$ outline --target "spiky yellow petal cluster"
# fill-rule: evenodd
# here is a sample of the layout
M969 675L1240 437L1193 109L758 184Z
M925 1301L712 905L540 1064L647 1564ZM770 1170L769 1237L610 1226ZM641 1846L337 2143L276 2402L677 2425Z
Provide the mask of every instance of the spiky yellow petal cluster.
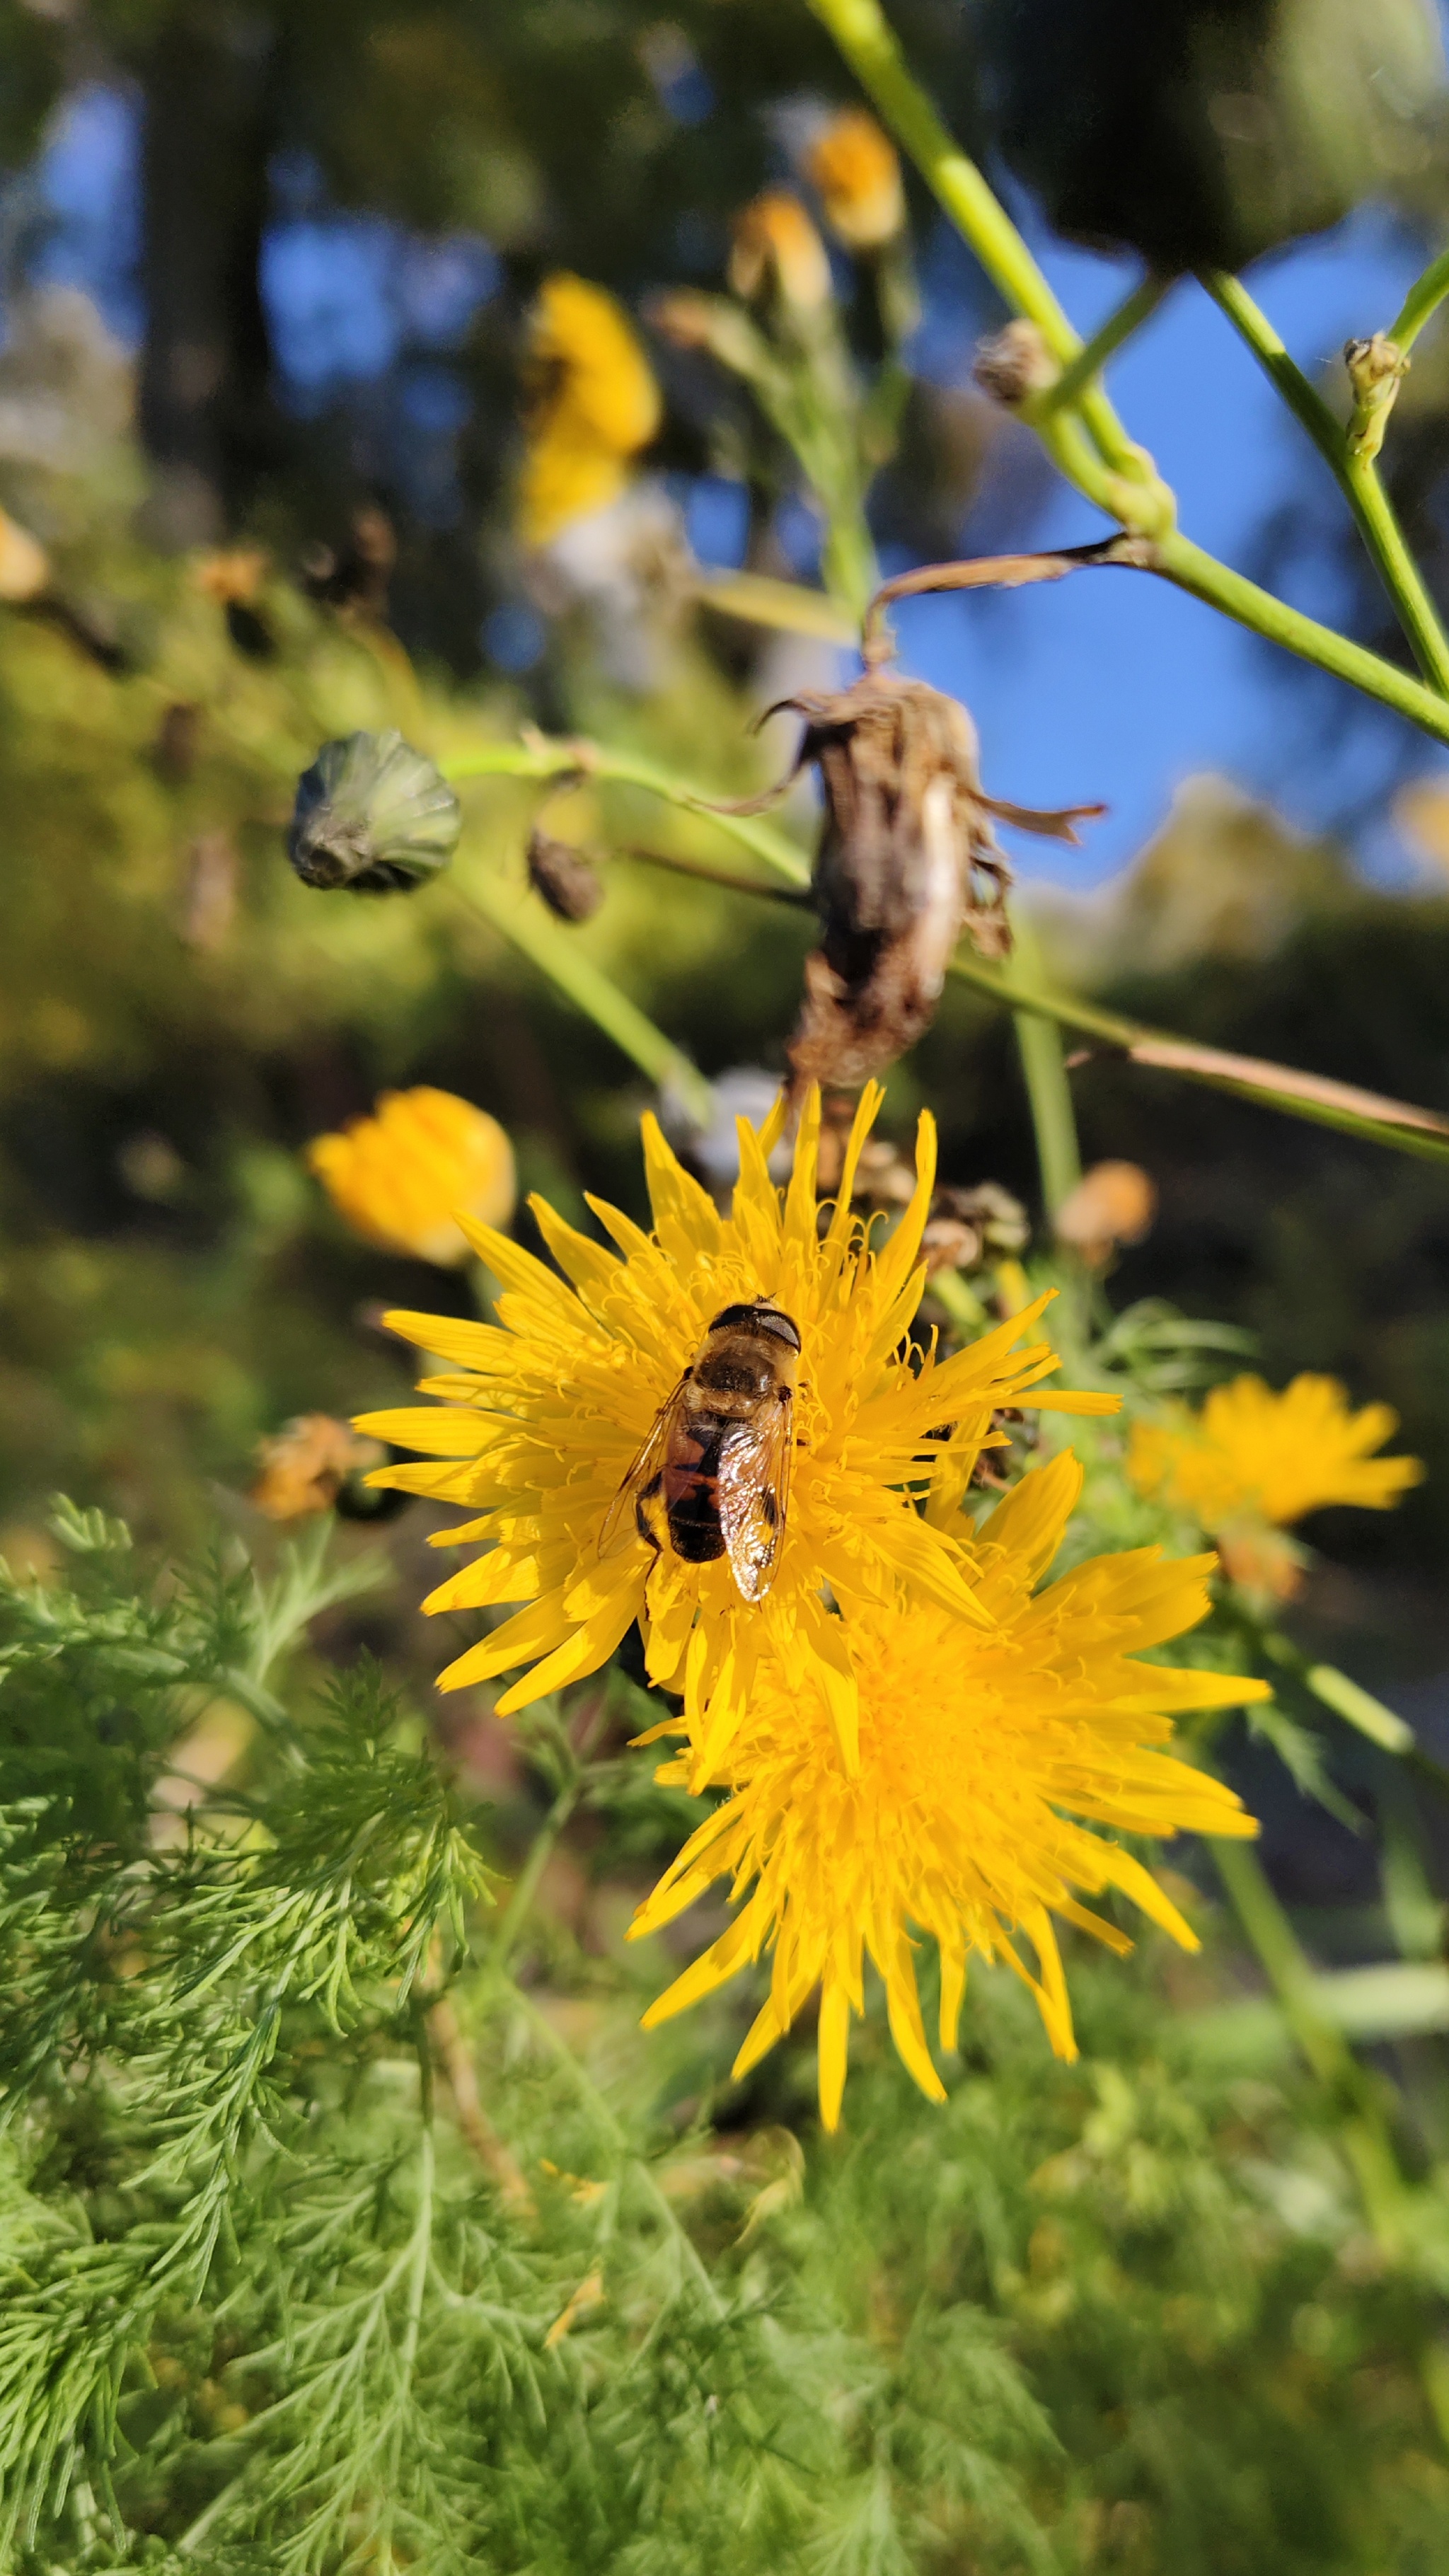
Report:
M1139 1662L1138 1655L1193 1626L1207 1611L1210 1557L1167 1562L1156 1547L1093 1560L1034 1592L1056 1552L1083 1478L1066 1452L1023 1478L992 1514L979 1550L980 1602L993 1624L967 1628L936 1606L871 1606L852 1625L859 1689L859 1766L846 1776L823 1691L770 1660L757 1672L748 1717L709 1777L732 1793L696 1832L634 1921L633 1936L657 1930L725 1876L742 1905L732 1925L650 2009L649 2027L689 2006L767 1950L774 1954L771 1989L733 2070L743 2075L790 2026L815 1988L820 1988L819 2083L825 2125L839 2120L851 2010L862 2011L865 1958L881 1973L897 2050L928 2097L944 2093L923 2032L911 1932L931 1937L940 1950L940 2043L955 2047L969 1952L1006 1961L1033 1990L1054 2050L1075 2054L1070 2006L1052 1916L1074 1923L1119 1952L1131 1942L1077 1899L1118 1890L1189 1949L1196 1937L1148 1871L1109 1834L1248 1836L1257 1830L1230 1789L1167 1754L1172 1712L1211 1710L1267 1696L1262 1681ZM660 1769L662 1781L699 1779L689 1752ZM1035 1974L1015 1946L1021 1934L1036 1954Z
M1246 1517L1284 1527L1331 1503L1388 1509L1425 1473L1420 1461L1406 1456L1380 1458L1373 1455L1397 1428L1398 1415L1381 1403L1351 1411L1344 1387L1330 1376L1303 1373L1278 1395L1259 1377L1248 1374L1212 1391L1196 1418L1180 1407L1166 1423L1137 1423L1129 1445L1128 1472L1138 1490L1194 1517L1212 1533Z
M838 240L854 251L878 248L895 238L903 228L906 211L898 155L883 130L866 111L854 108L840 111L819 134L808 155L808 173L820 195L826 219Z
M661 415L659 391L643 351L621 307L604 290L576 276L561 272L545 279L533 311L529 350L545 387L533 417L518 493L519 530L526 545L544 547L574 520L608 506L626 487L628 461L656 435Z
M744 1719L759 1668L771 1657L793 1687L823 1690L846 1767L856 1760L855 1626L868 1607L893 1602L902 1586L964 1628L990 1625L969 1546L949 1526L998 1408L1031 1403L1065 1411L1113 1411L1115 1398L1035 1392L1058 1363L1045 1342L1014 1348L1047 1300L944 1361L907 1343L926 1274L917 1257L934 1181L934 1124L920 1120L915 1194L894 1233L878 1249L850 1207L855 1170L883 1094L872 1085L855 1117L837 1202L823 1231L817 1210L818 1094L803 1111L788 1191L778 1191L766 1166L784 1110L759 1134L740 1121L741 1174L727 1218L675 1159L652 1117L643 1125L654 1234L598 1200L589 1204L617 1254L568 1225L538 1198L530 1204L563 1279L500 1234L470 1226L470 1240L505 1287L496 1327L409 1313L389 1317L394 1331L457 1364L461 1373L422 1382L442 1407L367 1415L358 1427L450 1464L391 1467L374 1480L470 1507L481 1516L439 1541L487 1540L489 1549L428 1599L430 1611L524 1604L442 1675L443 1687L463 1687L532 1664L497 1704L505 1715L599 1667L638 1618L652 1679L682 1691L702 1777L716 1765ZM630 1533L617 1555L599 1554L604 1524L620 1485L717 1313L732 1303L773 1299L796 1321L802 1344L790 1504L771 1589L760 1603L743 1600L726 1561L692 1565Z
M493 1118L457 1096L422 1085L403 1093L383 1093L372 1115L356 1120L341 1132L318 1137L308 1148L308 1160L340 1214L366 1241L449 1267L465 1259L468 1247L459 1219L466 1216L494 1225L506 1225L517 1200L514 1158L507 1134Z

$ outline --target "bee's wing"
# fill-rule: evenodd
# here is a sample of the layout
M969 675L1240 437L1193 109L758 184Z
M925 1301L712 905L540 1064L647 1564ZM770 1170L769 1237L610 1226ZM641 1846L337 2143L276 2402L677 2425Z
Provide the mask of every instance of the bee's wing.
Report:
M624 1476L602 1524L597 1551L601 1558L619 1553L625 1545L638 1536L635 1507L644 1490L662 1470L666 1457L671 1427L679 1402L683 1384L682 1380L656 1415L653 1425Z
M719 1467L719 1518L728 1556L740 1593L751 1602L761 1599L771 1584L788 1513L790 1469L793 1451L794 1403L787 1391L779 1396L762 1422L738 1428L723 1443Z

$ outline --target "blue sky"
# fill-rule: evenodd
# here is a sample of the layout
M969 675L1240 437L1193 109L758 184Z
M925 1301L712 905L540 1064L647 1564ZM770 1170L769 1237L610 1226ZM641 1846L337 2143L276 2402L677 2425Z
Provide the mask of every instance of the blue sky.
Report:
M910 603L897 619L909 666L968 700L982 731L986 780L995 793L1043 806L1104 799L1112 809L1079 853L1017 851L1023 867L1086 886L1119 868L1161 822L1182 779L1211 768L1270 798L1306 831L1351 818L1361 864L1388 880L1413 872L1388 816L1388 797L1406 759L1417 770L1449 767L1420 736L1328 681L1295 686L1278 657L1198 604L1147 577L1100 573L1032 592ZM448 358L497 280L496 262L477 236L425 244L378 218L339 216L321 203L314 175L302 164L277 170L278 218L268 243L263 277L289 400L303 412L400 369L397 394L412 439L433 458L426 489L446 516L449 448L467 405ZM1230 563L1252 571L1264 524L1284 505L1315 492L1334 510L1327 472L1215 307L1188 281L1114 363L1109 383L1127 423L1178 491L1186 532ZM138 336L135 114L117 92L90 88L69 102L36 178L19 184L49 224L39 273L84 283L123 339ZM1313 374L1334 361L1346 338L1387 324L1424 253L1382 213L1368 208L1335 232L1263 263L1251 283L1295 356ZM926 372L964 383L982 308L967 264L941 243L927 246L928 311L919 354ZM1133 269L1056 243L1038 229L1034 247L1081 330L1092 330L1133 281ZM997 509L963 532L964 548L1082 542L1103 529L1091 508L1061 486L1018 525ZM1299 568L1298 603L1330 618L1343 608L1331 562Z

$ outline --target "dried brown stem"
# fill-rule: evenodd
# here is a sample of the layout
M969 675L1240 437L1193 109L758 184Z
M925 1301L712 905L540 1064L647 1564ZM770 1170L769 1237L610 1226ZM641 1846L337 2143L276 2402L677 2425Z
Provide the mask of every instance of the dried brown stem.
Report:
M895 641L886 621L886 611L894 601L912 596L987 588L1008 588L1058 580L1078 569L1115 566L1150 571L1160 569L1155 541L1141 536L1120 535L1076 548L968 559L956 562L924 566L896 576L881 586L868 605L862 629L862 656L869 670L894 656Z

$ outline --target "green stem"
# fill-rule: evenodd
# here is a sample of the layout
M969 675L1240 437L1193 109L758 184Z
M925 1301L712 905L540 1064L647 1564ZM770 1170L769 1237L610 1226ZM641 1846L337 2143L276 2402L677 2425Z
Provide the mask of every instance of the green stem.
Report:
M1349 501L1363 537L1423 673L1439 694L1449 696L1449 643L1422 577L1410 554L1371 456L1352 453L1342 425L1292 358L1281 338L1238 278L1220 272L1204 272L1202 283L1232 324L1322 454Z
M1023 239L974 163L959 147L908 68L877 0L807 0L890 128L895 133L1007 302L1036 324L1052 354L1065 366L1079 355L1081 340ZM1131 472L1139 457L1099 386L1085 392L1079 410L1103 458Z
M1218 1871L1244 1930L1271 1983L1296 2042L1313 2072L1337 2097L1344 2110L1339 2134L1356 2176L1368 2221L1384 2252L1393 2260L1401 2259L1405 2249L1408 2196L1393 2145L1373 2087L1346 2042L1319 2014L1310 1966L1256 1856L1241 1842L1214 1841L1211 1846Z
M1178 532L1159 541L1154 569L1178 586L1267 640L1279 644L1400 713L1436 739L1449 744L1449 701L1411 674L1299 612L1210 555Z
M1058 1024L1047 1015L1021 1010L1012 1016L1031 1112L1044 1202L1049 1218L1054 1216L1083 1177L1074 1107ZM1041 974L1041 955L1034 924L1019 911L1013 917L1014 953L1004 981L1032 986Z
M1449 742L1449 706L1437 690L1282 603L1171 529L1171 496L1160 483L1143 483L1148 468L1098 385L1081 397L1077 415L1047 417L1040 429L1043 442L1067 479L1107 515L1158 536L1157 571L1193 596L1399 712L1437 740ZM1035 322L1048 348L1064 367L1074 363L1083 345L1029 250L976 168L955 143L907 68L876 0L808 0L882 116L1013 309ZM1360 488L1350 495L1361 514L1365 499ZM1433 306L1426 288L1420 321ZM1435 626L1425 642L1442 641Z
M1449 1766L1424 1750L1410 1724L1333 1665L1314 1663L1275 1628L1257 1620L1244 1622L1261 1657L1291 1674L1298 1685L1366 1739L1397 1758L1444 1796L1449 1796Z
M1233 1058L1219 1058L1221 1069L1214 1063L1215 1049L1192 1048L1196 1062L1165 1062L1160 1068L1288 1114L1430 1160L1449 1161L1449 1136L1410 1127L1400 1128L1322 1100L1272 1089L1265 1065L1261 1082L1249 1078ZM952 960L947 973L1016 1012L1034 1013L1129 1052L1135 1047L1178 1050L1184 1045L1094 1005L1010 983L998 969L962 951Z
M1411 288L1396 320L1387 336L1401 351L1406 352L1449 292L1449 249L1445 249L1429 266Z
M590 741L549 740L539 736L527 742L499 741L440 762L441 773L454 783L492 776L509 776L527 780L563 782L572 777L607 784L636 787L676 807L701 816L763 860L778 875L799 885L809 883L810 863L788 835L764 819L717 811L702 790L645 758L605 748Z
M711 2316L717 2321L725 2314L722 2300L689 2234L645 2159L631 2148L627 2133L606 2099L564 2037L540 2009L535 1998L508 1978L502 1981L511 2004L528 2022L570 2081L582 2103L614 2149L638 2179L666 2234L675 2241L682 2259Z
M675 853L654 850L628 843L611 854L616 858L625 858L726 891L756 895L795 910L809 910L811 901L808 890L714 868L707 863Z
M530 1913L545 1867L588 1784L588 1763L609 1719L607 1690L599 1688L580 1744L574 1753L574 1766L557 1794L548 1815L532 1843L523 1868L513 1886L489 1952L490 1965L502 1969Z
M1140 1060L1237 1097L1397 1150L1435 1161L1449 1160L1449 1122L1404 1109L1401 1122L1372 1114L1402 1106L1362 1095L1362 1105L1346 1105L1330 1096L1316 1096L1306 1088L1310 1078L1194 1046L1073 997L1049 993L1015 979L963 950L952 960L948 973L1014 1013L1035 1015L1124 1051L1143 1050ZM757 832L750 843L784 885L754 882L699 861L667 858L662 853L633 853L726 889L797 904L809 870L803 854L779 832ZM498 746L497 771L541 777L563 775L596 765L593 745ZM709 811L698 791L656 772L649 785L689 811ZM532 765L521 770L505 756L512 751ZM596 763L600 775L609 763L602 753ZM742 818L713 817L738 826ZM661 1047L668 1044L656 1030L652 1035Z
M455 898L478 912L588 1017L660 1088L675 1091L696 1123L708 1126L713 1116L713 1096L709 1083L687 1055L670 1041L547 913L537 897L480 871L465 885L453 880Z
M1150 271L1097 330L1052 384L1020 405L1020 415L1035 427L1062 410L1074 406L1114 354L1158 309L1176 280Z

